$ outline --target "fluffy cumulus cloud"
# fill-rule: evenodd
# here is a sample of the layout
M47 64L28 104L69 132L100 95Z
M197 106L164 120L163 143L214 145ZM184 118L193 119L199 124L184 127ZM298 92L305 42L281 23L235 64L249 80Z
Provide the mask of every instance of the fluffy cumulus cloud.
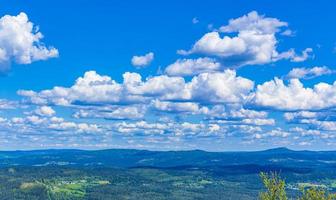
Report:
M204 57L206 58L190 59L180 59L166 67L165 71L168 75L175 76L188 76L195 75L206 72L212 72L219 71L221 67L221 64L214 59L208 58Z
M85 73L84 77L81 77L77 79L75 84L70 88L59 87L55 87L51 90L45 90L38 93L31 91L18 91L18 95L19 94L23 96L30 97L31 102L37 104L45 104L50 103L60 105L68 105L75 102L80 103L95 103L116 102L120 101L120 97L122 92L122 87L117 83L107 76L99 76L95 71L90 71Z
M291 79L288 85L285 84L283 80L276 78L273 80L269 81L257 86L257 91L256 89L254 100L257 105L276 109L281 110L315 110L331 108L336 106L336 81L332 84L322 83L315 84L313 88L305 88L301 82L297 79Z
M41 107L35 110L35 112L37 115L44 116L51 116L55 114L56 113L53 108L52 108L49 106L41 106Z
M136 67L144 67L149 65L154 59L154 53L152 52L150 52L145 55L141 56L133 56L131 60L132 65Z
M335 73L336 72L332 70L325 66L320 67L318 66L310 68L294 68L288 73L287 77L289 78L306 79L310 79L321 76Z
M118 83L107 76L100 75L93 71L86 72L83 77L78 78L73 86L69 88L61 87L55 87L50 90L44 90L40 92L21 90L17 94L27 97L31 103L40 104L53 104L60 105L83 104L128 104L149 102L154 99L165 100L184 101L188 101L205 103L209 102L230 103L237 103L245 101L249 98L250 93L254 86L253 81L237 76L235 71L227 70L222 73L204 73L194 77L187 83L183 77L171 77L164 75L147 78L144 82L139 74L126 72L123 76L124 80L123 83Z
M53 47L47 47L40 41L43 37L42 33L38 31L38 27L34 27L33 23L29 21L28 16L22 12L16 16L4 15L0 20L0 71L5 71L9 69L11 62L15 62L19 64L29 64L35 61L42 60L58 56L58 50Z
M201 102L206 102L229 103L238 103L246 101L249 97L251 91L254 87L254 82L248 79L242 77L236 76L236 72L232 70L227 70L222 73L204 73L197 76L192 79L189 85L191 90L192 98Z
M177 51L182 55L195 54L205 54L205 55L218 57L225 66L237 66L270 63L282 59L290 59L291 61L298 62L306 60L313 49L308 48L302 52L302 55L297 55L293 49L283 52L277 52L277 46L278 42L276 35L283 27L287 27L288 24L275 18L269 18L258 14L255 10L245 15L235 19L231 19L228 25L220 27L219 30L207 33L193 45L193 47L189 51L181 50ZM237 32L237 36L225 35L226 34L232 34ZM225 34L222 38L221 34Z
M288 25L287 22L283 22L275 18L268 18L258 14L256 11L253 11L244 16L234 19L230 19L228 25L220 27L220 31L223 32L231 32L248 31L252 31L263 34L274 34L272 33L278 32L281 27L285 27Z

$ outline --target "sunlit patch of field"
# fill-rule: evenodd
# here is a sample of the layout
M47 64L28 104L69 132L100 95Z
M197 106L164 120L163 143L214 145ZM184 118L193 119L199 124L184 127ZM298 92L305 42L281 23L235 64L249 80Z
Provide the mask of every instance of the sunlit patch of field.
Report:
M88 188L103 185L107 185L111 183L107 180L86 179L72 180L55 179L51 179L49 180L38 181L32 182L24 182L20 185L20 189L24 192L31 192L36 189L39 188L46 190L49 195L50 196L57 199L58 198L75 199L82 199L86 196L86 191Z

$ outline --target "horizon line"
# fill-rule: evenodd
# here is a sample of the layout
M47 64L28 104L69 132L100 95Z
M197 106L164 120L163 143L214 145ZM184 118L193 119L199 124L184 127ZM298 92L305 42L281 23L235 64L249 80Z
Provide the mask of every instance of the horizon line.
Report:
M230 150L216 151L212 151L200 149L188 149L172 150L174 149L168 150L155 150L151 149L123 148L110 148L94 149L74 148L55 148L35 149L25 149L5 150L1 150L0 148L0 153L5 152L27 152L46 151L60 151L64 150L71 151L97 151L118 150L130 150L139 151L160 152L183 152L200 151L210 153L240 153L261 152L275 150L285 150L293 152L332 152L336 151L336 149L334 150L313 150L305 149L299 150L293 149L286 147L274 147L276 148L271 148L256 150Z

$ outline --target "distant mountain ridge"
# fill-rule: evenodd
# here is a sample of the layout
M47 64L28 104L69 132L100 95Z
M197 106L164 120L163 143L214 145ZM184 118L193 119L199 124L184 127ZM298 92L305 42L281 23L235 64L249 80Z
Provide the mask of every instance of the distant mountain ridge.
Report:
M238 152L209 152L200 150L178 151L156 151L129 149L115 149L97 150L58 149L23 151L0 151L0 167L19 166L52 166L57 165L113 167L119 168L140 167L168 167L191 166L196 167L219 166L252 165L256 165L263 166L267 165L272 166L301 167L336 167L336 151L296 151L281 147L262 151Z

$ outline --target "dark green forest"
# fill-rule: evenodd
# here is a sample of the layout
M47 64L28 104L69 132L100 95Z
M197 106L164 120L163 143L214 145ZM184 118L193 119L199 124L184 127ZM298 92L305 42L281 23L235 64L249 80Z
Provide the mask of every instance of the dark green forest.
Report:
M93 200L104 199L205 199L243 199L282 200L288 198L271 198L261 197L262 192L271 187L278 188L282 188L286 194L294 199L298 199L304 188L316 188L326 193L333 193L336 189L336 179L327 179L329 178L318 179L318 177L326 174L307 174L285 173L281 175L286 180L286 184L280 184L278 179L272 182L272 176L265 176L260 178L258 173L249 173L242 171L232 174L216 169L203 170L197 169L165 169L143 168L122 169L102 168L78 168L54 166L55 167L18 167L4 168L0 170L0 200L6 200L16 199L43 200L51 199L64 200L89 199ZM267 177L271 183L266 184ZM325 200L320 197L315 200ZM307 200L311 198L302 198L302 200Z

